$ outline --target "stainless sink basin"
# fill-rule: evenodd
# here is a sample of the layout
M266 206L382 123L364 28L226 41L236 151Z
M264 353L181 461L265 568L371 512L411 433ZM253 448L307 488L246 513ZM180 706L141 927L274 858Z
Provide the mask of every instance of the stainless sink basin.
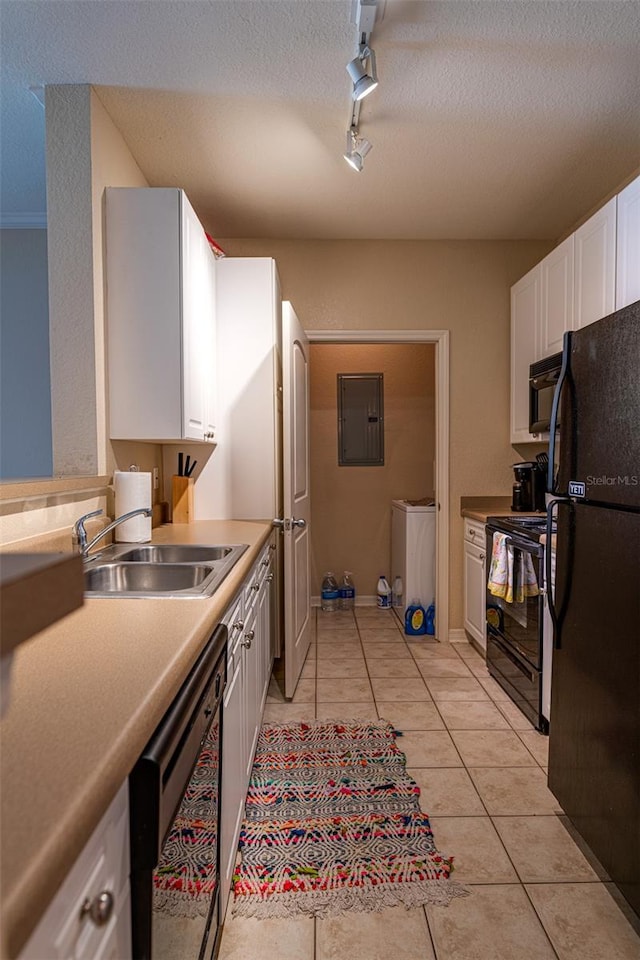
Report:
M85 560L85 596L90 597L206 597L212 595L247 548L248 544L224 545L152 544L134 547L129 544L112 544Z
M128 551L119 556L119 561L134 562L159 563L206 563L226 558L234 548L230 546L199 546L163 544L142 546Z
M200 586L212 572L213 568L209 566L192 564L142 563L115 562L98 565L85 571L85 590L109 593L158 593L175 592Z

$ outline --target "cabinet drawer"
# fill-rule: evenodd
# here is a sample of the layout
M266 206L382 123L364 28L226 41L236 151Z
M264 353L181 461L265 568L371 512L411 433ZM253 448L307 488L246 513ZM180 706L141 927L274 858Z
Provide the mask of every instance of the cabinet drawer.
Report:
M271 553L268 543L254 565L248 578L244 592L245 614L254 603L271 568Z
M242 629L244 624L243 611L243 596L241 592L227 610L222 621L227 627L228 631L227 656L227 669L228 677L232 675L240 653L239 643L242 635Z
M464 539L470 543L484 546L485 540L485 529L484 525L472 520L465 518L464 521Z
M20 955L20 960L71 958L79 960L108 956L113 943L128 944L122 960L130 955L129 867L129 836L128 787L125 783L97 827L58 891ZM103 922L95 922L89 911L99 895L110 895L112 906L107 911Z

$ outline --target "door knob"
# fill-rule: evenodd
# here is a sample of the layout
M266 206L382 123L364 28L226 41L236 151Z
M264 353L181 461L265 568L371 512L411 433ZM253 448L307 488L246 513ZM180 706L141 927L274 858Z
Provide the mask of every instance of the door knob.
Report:
M292 527L296 527L305 528L306 526L306 520L304 519L298 519L292 518L291 523Z
M285 523L284 519L276 518L275 517L272 521L273 526L282 529L284 529L285 525Z

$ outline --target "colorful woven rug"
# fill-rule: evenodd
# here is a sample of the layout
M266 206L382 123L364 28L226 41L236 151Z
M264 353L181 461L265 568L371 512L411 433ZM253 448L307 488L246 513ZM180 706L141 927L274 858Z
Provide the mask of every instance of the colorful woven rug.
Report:
M428 903L445 904L468 891L450 879L452 859L437 852L427 816L419 809L419 788L406 772L404 756L397 746L395 730L387 721L314 722L285 725L264 724L260 733L240 837L241 860L234 877L234 915L263 918L308 914L321 916L346 910L373 911L400 904L408 908Z

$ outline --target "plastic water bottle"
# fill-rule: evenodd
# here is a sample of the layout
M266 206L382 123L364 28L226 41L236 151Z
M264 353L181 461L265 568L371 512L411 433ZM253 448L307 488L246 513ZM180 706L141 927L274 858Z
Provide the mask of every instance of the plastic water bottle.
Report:
M351 572L345 570L339 593L340 597L340 608L344 610L352 610L355 605L355 586L353 581Z
M339 606L339 589L336 579L332 573L328 571L323 578L321 592L321 610L331 612L337 610Z
M391 606L391 589L384 574L381 574L378 581L377 588L377 607L380 609L389 609Z
M393 582L392 593L392 606L398 608L402 608L403 604L403 586L401 577L397 574Z

